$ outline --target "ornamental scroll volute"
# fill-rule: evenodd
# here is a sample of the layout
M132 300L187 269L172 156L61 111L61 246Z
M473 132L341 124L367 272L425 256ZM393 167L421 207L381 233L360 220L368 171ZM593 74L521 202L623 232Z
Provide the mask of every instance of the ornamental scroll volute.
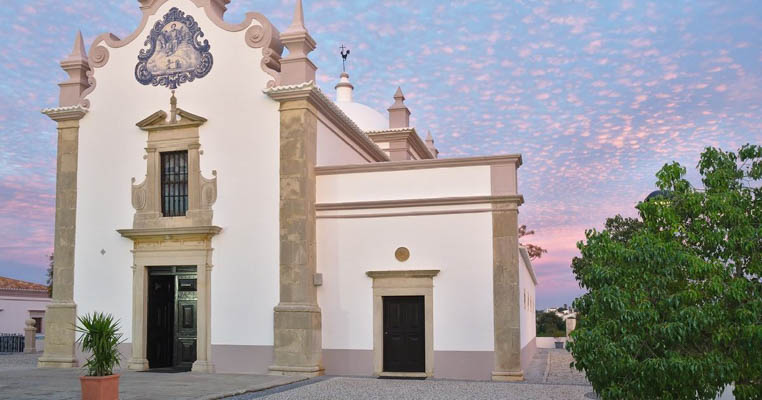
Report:
M137 185L134 177L132 181L131 202L135 212L132 229L155 228L173 228L211 226L213 215L212 207L217 198L217 171L212 171L212 179L204 177L200 167L201 146L199 142L199 128L205 123L206 119L177 108L177 100L172 94L170 114L160 110L137 123L138 127L148 133L146 149L146 172L145 179ZM178 152L185 153L185 169L187 173L187 193L185 214L178 216L165 216L162 207L162 155L166 152Z

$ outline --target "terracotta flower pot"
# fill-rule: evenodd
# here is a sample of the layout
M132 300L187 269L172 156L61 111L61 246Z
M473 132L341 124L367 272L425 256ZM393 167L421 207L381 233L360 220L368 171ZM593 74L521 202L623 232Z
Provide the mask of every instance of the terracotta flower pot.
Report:
M120 374L114 374L114 375L98 377L94 376L84 376L80 377L81 384L82 400L118 400L119 382Z

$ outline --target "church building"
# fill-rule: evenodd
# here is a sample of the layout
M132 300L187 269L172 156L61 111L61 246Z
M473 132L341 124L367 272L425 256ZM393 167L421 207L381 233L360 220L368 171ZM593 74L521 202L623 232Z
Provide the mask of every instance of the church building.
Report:
M260 13L248 12L241 23L224 20L228 0L137 0L143 16L136 30L124 39L108 33L97 36L87 50L79 33L72 52L60 65L70 77L60 84L60 106L42 111L58 124L54 294L45 317L46 344L38 367L75 367L83 362L72 328L78 316L96 311L110 313L120 320L124 337L122 366L130 370L181 369L210 373L426 377L489 380L521 380L535 349L535 277L527 252L518 243L518 211L524 200L518 189L519 154L441 159L430 134L423 141L411 121L402 89L389 87L389 109L383 114L352 99L355 87L345 72L330 93L319 89L315 79L317 67L308 57L317 45L306 26L301 0L297 0L292 24L281 31Z

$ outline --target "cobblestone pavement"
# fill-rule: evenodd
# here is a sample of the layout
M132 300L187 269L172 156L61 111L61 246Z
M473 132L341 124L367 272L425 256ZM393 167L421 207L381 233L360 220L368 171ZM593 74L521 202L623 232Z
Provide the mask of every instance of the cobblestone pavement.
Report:
M405 380L379 379L364 377L322 377L300 382L290 378L251 375L197 374L188 373L168 374L127 372L122 375L120 389L120 399L212 399L227 396L226 400L245 400L260 399L277 400L300 399L391 399L395 400L416 399L548 399L586 399L592 391L583 374L569 368L572 356L563 349L538 349L532 363L525 372L525 383L506 383L428 379L424 380ZM0 354L0 398L27 399L80 399L78 376L82 374L82 370L39 370L35 368L37 359L42 354Z
M25 369L32 369L36 368L37 360L43 353L0 353L0 372L7 371Z
M174 373L155 373L118 371L121 373L119 399L124 400L190 399L214 399L267 389L272 387L297 382L303 378L295 377L257 375ZM28 399L63 400L80 400L81 396L79 377L84 373L82 369L36 369L36 360L41 354L37 354L0 354L0 399L24 400Z

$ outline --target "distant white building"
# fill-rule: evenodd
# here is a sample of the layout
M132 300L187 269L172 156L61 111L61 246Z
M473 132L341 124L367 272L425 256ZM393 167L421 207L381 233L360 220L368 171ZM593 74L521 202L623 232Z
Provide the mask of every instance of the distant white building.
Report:
M25 320L30 319L35 320L35 325L39 334L44 334L44 323L46 306L50 303L47 286L4 277L0 277L0 333L9 334L24 334Z
M72 367L78 364L71 327L77 315L97 311L110 312L122 321L129 370L176 366L202 372L242 372L306 375L335 374L521 380L535 348L535 278L527 253L518 244L518 210L524 199L518 190L519 154L438 160L432 136L422 139L410 124L410 112L398 87L387 115L355 102L348 73L339 76L335 101L315 85L316 67L307 55L317 46L304 24L301 1L297 1L293 23L281 33L264 15L249 12L239 24L223 20L227 0L138 0L143 17L136 31L122 39L106 33L94 39L87 56L80 36L62 66L71 77L61 85L60 107L44 111L59 127L54 302L49 308L48 337L41 367Z

